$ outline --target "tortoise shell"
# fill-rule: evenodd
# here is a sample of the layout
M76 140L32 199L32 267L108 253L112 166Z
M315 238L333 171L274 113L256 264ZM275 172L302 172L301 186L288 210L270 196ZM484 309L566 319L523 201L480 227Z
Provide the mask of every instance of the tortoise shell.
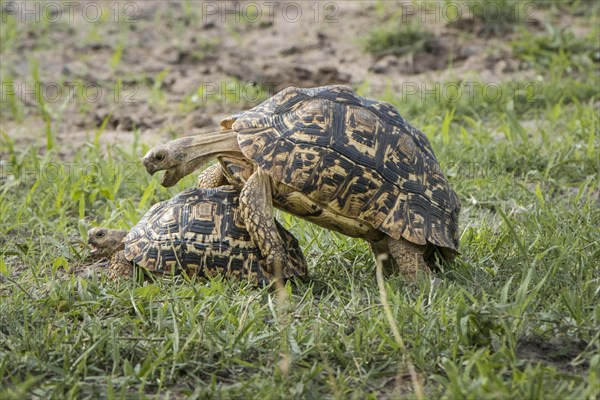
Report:
M365 222L395 239L403 238L419 245L431 243L454 254L458 251L459 235L458 231L459 201L443 173L426 136L407 122L391 104L358 96L351 88L343 86L327 86L307 89L287 88L254 108L234 115L222 122L222 126L238 131L238 139L242 152L275 180L291 187L318 204L344 216Z
M145 269L159 273L176 274L185 271L188 275L237 277L260 283L269 283L273 276L267 273L265 260L257 246L253 243L241 217L239 209L239 192L232 186L223 186L213 189L190 188L169 200L155 204L130 231L123 240L125 257ZM284 266L283 274L285 278L307 275L307 264L296 238L276 222L277 228L295 265Z

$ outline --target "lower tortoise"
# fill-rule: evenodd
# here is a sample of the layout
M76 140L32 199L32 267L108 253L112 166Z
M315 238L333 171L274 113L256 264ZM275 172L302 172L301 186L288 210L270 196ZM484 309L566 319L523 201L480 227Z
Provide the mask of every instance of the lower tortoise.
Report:
M210 187L230 183L241 191L240 202L247 229L269 262L269 269L285 261L284 242L273 223L272 206L346 235L367 239L376 255L385 253L393 255L384 266L399 269L409 280L414 280L419 269L427 271L435 262L435 253L450 261L458 252L459 239L458 226L460 203L442 171L426 136L407 122L391 104L359 96L351 88L344 86L327 86L305 89L292 87L285 89L256 107L236 114L221 121L222 132L182 138L151 149L142 160L148 172L166 171L161 184L169 187L214 157L220 162L206 170L199 178L199 186Z
M93 255L110 257L109 268L109 278L132 277L134 264L154 273L174 275L183 272L189 275L208 276L220 275L249 280L258 284L270 283L275 276L267 272L265 259L253 242L240 215L239 192L231 185L213 189L191 188L166 201L155 204L130 231L101 228L93 228L88 233L88 242L91 246ZM278 233L285 241L285 250L292 262L284 266L282 273L283 278L306 276L307 264L296 238L274 220Z

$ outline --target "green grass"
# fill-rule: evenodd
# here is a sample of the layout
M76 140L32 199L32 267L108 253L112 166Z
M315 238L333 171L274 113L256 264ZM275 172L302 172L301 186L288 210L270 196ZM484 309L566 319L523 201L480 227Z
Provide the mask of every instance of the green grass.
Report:
M510 32L518 25L536 16L537 12L544 2L542 1L523 2L518 0L491 0L484 3L472 3L470 11L474 19L482 23L483 28L486 33L492 35L500 35Z
M421 25L416 23L404 23L400 24L394 20L370 31L363 44L365 51L372 53L379 54L386 53L400 55L411 53L417 53L423 50L426 40L433 35Z
M280 212L279 218L298 238L309 262L310 281L288 284L289 302L278 308L275 292L239 282L214 279L207 281L161 280L144 286L133 282L110 283L104 273L83 275L80 268L92 265L85 242L90 226L130 227L154 202L165 199L195 183L192 175L170 191L159 187L159 178L147 176L138 160L148 149L139 133L133 132L132 146L102 145L102 127L74 152L61 155L55 122L40 131L55 147L47 152L25 145L1 131L0 142L0 398L291 398L417 398L408 363L413 365L425 397L487 399L597 398L600 388L600 266L600 186L600 142L596 64L571 64L573 70L593 71L589 76L555 74L565 60L550 56L545 67L537 56L530 59L541 75L533 94L522 87L532 82L501 82L502 96L496 99L480 94L451 101L414 97L404 98L393 92L365 93L394 102L407 119L427 133L438 158L461 199L461 256L434 279L423 276L412 286L397 275L385 278L384 288L391 319L384 308L375 274L375 263L365 242L331 233ZM17 124L43 117L45 104L30 108L14 98L2 106L3 117ZM547 54L539 41L528 54Z
M537 36L525 31L512 43L514 55L542 71L552 68L553 74L565 76L577 74L581 75L593 73L595 63L600 62L600 44L597 39L600 34L600 30L596 27L587 37L577 37L570 29L559 30L547 24L546 34Z

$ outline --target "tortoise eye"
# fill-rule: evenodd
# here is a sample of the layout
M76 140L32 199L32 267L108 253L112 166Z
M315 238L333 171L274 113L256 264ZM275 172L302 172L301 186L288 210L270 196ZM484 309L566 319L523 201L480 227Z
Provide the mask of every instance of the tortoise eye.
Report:
M96 235L96 237L102 237L106 234L102 231L99 231Z
M165 155L161 153L157 154L156 154L154 158L155 158L155 160L160 162L164 160L165 159Z

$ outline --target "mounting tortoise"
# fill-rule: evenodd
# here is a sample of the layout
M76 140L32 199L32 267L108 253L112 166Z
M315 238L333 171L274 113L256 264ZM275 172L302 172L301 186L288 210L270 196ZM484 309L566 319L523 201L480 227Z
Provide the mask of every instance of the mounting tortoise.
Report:
M121 276L132 277L134 264L154 273L174 275L185 271L188 275L209 276L220 275L250 280L258 284L270 283L275 276L266 272L266 263L259 250L254 244L241 218L239 203L239 191L230 185L213 189L191 188L166 201L155 204L130 231L101 228L93 228L88 233L88 242L92 247L92 255L110 257L109 268L109 277L114 280ZM306 276L307 264L296 238L275 221L275 226L284 243L284 249L292 262L284 266L282 273L284 278Z
M434 263L436 253L451 261L458 252L458 224L460 203L442 171L426 136L403 119L391 104L362 97L346 86L327 86L305 89L290 87L280 92L256 107L236 114L221 121L222 132L181 138L151 149L142 160L149 174L165 169L161 184L167 188L215 157L219 163L208 168L197 180L200 187L212 187L227 183L235 185L241 191L240 204L247 229L268 261L270 270L279 263L286 262L282 241L273 222L272 206L346 235L367 239L376 255L390 252L392 256L385 264L386 269L397 267L405 277L414 281L418 268L427 271Z

